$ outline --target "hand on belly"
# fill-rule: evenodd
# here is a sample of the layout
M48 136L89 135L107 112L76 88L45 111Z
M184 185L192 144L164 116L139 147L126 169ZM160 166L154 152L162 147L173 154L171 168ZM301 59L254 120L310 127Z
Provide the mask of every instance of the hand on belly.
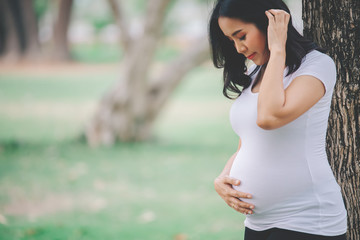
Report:
M266 174L262 174L260 177L255 174L242 174L241 178L237 176L230 176L234 178L238 178L242 181L240 185L232 185L233 189L239 192L246 192L252 195L252 199L244 199L246 202L255 206L254 214L259 214L264 213L274 208L279 206L293 198L299 197L309 189L299 180L296 182L299 184L288 184L293 179L288 179L280 177L277 178L272 175ZM239 200L243 200L241 196Z
M246 193L244 192L240 192L233 189L232 186L236 186L240 184L240 181L236 179L232 178L228 176L220 176L215 179L214 184L215 189L222 199L231 207L237 211L244 214L251 214L253 213L252 209L254 209L254 205L248 203L247 201L252 198L251 194ZM244 199L245 201L240 200L240 199Z

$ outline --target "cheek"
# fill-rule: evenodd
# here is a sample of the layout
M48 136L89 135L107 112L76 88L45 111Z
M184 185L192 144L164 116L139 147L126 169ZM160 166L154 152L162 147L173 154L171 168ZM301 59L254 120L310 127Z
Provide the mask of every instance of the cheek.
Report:
M268 50L267 49L267 43L266 39L263 34L258 34L258 36L256 38L256 44L258 48L263 50L264 51Z

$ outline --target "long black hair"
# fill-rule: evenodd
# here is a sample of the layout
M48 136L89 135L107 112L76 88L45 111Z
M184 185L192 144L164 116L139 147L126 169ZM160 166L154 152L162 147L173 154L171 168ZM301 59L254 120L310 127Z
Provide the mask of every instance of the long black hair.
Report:
M273 9L280 9L290 13L290 11L286 5L282 0L217 0L213 9L209 23L209 39L212 51L212 59L216 68L224 68L223 75L224 84L223 93L227 98L234 99L229 95L229 91L235 93L237 98L241 94L242 90L250 86L251 80L251 74L247 76L246 58L243 54L239 54L232 43L223 33L219 26L218 21L219 17L225 17L238 19L247 23L252 23L267 36L268 19L265 13L266 10ZM285 64L288 68L288 75L294 72L300 67L303 57L309 52L315 49L324 52L315 43L303 37L293 26L291 16L288 26L286 48L286 60ZM256 72L260 67L257 67L252 74Z

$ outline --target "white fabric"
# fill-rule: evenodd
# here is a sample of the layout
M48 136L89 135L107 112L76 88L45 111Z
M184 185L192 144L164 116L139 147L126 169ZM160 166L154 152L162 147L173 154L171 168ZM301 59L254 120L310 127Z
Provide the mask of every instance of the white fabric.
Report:
M241 185L232 187L236 190L252 194L254 199L243 199L255 205L254 214L246 217L245 226L260 231L275 227L314 234L329 236L339 235L345 233L347 228L346 217L346 212L339 187L334 177L328 162L325 147L325 141L328 118L333 90L336 80L336 69L333 60L328 56L315 50L307 54L298 70L283 79L285 89L299 75L311 75L322 81L326 89L325 95L310 109L298 118L284 126L274 130L265 130L257 126L256 122L257 114L257 102L258 94L251 91L252 85L243 91L233 104L230 111L230 119L233 129L239 136L241 140L241 147L235 159L229 175L242 181ZM249 74L255 67L253 66L249 70ZM284 69L284 77L288 69ZM256 78L257 72L252 78Z

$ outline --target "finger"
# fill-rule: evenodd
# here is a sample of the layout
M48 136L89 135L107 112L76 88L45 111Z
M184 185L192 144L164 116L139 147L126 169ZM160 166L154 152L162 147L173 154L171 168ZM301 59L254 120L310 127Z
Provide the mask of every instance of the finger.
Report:
M232 196L239 198L250 199L252 198L252 195L248 193L240 192L241 191L232 190L229 194Z
M290 14L287 14L285 18L286 25L287 24L288 24L290 20L291 16Z
M253 214L253 211L242 208L240 208L234 207L233 209L245 215L249 215Z
M230 203L229 206L235 210L243 214L253 214L253 211L251 209L244 207L241 206L236 203Z
M274 20L274 21L278 21L279 19L279 15L280 17L281 13L279 10L273 9L269 9L268 12L273 16Z
M269 21L274 20L274 15L268 10L269 11L265 11L266 16L268 17Z
M256 207L252 204L242 201L237 198L232 198L231 202L232 202L239 208L243 208L249 210L251 210L255 208Z
M241 213L245 215L249 215L253 214L253 211L242 208L237 208L236 210L236 208L234 209Z
M286 18L290 16L290 14L283 10L277 9L269 9L268 12L273 15L275 22L279 22L286 21Z
M237 186L240 185L240 180L227 176L224 178L224 182L229 184Z
M282 15L282 19L286 24L290 18L290 14L284 11L284 13Z
M269 26L272 25L276 24L275 23L275 20L274 15L273 15L269 12L267 11L265 12L269 22Z
M275 16L276 15L289 14L285 11L280 9L268 9L270 10L266 10L268 11L273 15Z

